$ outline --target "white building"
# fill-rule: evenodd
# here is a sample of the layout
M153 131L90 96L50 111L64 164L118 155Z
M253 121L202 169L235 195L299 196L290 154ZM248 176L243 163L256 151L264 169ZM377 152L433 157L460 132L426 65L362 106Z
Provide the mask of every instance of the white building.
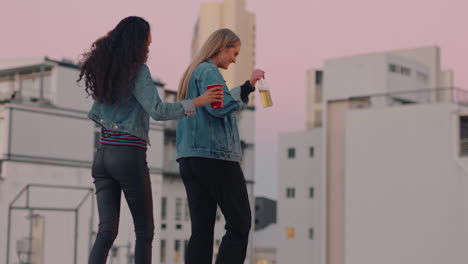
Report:
M466 263L463 243L451 248L451 253L443 248L467 235L464 226L443 216L455 213L462 217L466 212L464 201L447 198L453 195L460 196L464 186L461 181L454 185L453 180L460 177L457 152L451 153L445 149L458 149L458 144L449 131L458 126L456 121L459 98L457 90L443 87L452 87L452 73L440 71L440 50L436 47L419 48L390 52L391 56L404 57L408 62L400 61L399 71L392 65L396 64L394 60L388 60L387 65L377 66L372 69L387 69L388 85L381 95L369 89L357 89L330 81L339 75L328 74L326 62L324 85L325 110L324 121L324 141L328 145L323 154L326 160L325 167L327 209L325 214L327 230L326 250L326 263L372 263L378 258L380 263L438 263L442 260L447 263ZM415 79L428 84L421 89L419 85L414 92L401 93L398 86L411 87ZM375 215L376 219L366 218L366 233L355 220L357 211L363 216ZM381 210L364 203L357 203L355 197L358 192L366 195L369 202L374 202ZM364 149L375 148L373 152L365 152L373 156L364 163L358 163ZM354 119L353 115L368 112L375 116L367 119ZM357 148L351 148L364 135L369 142ZM372 130L361 131L358 137L353 131L356 126L364 128L371 126ZM366 167L360 176L355 176L354 166ZM434 234L434 240L419 236L420 232ZM427 146L443 143L443 148L435 148L428 152ZM373 183L359 188L355 177L365 179L359 183ZM416 222L424 220L429 225L437 224L437 232L425 224ZM370 240L363 240L371 232L375 239L369 246ZM421 67L426 68L427 79L420 74ZM385 133L381 132L383 121L387 124ZM372 72L373 83L380 79ZM427 135L432 135L431 140L423 143ZM439 181L440 186L431 185L431 181ZM454 122L442 121L441 115ZM375 140L376 136L382 141L378 145ZM341 78L353 80L347 74ZM411 130L420 130L418 136ZM427 205L422 206L421 201L427 201ZM457 230L459 234L453 234L453 230ZM436 204L428 205L437 199ZM451 110L455 112L450 119ZM372 170L379 167L379 172ZM438 174L442 170L447 173ZM366 254L362 253L365 246Z
M277 228L278 232L276 238L278 242L277 255L278 264L287 263L320 263L323 247L323 221L319 212L323 211L324 202L321 188L323 185L321 175L323 171L322 162L322 128L315 128L304 132L286 133L280 134L279 161L278 203Z
M322 127L303 132L282 135L280 139L280 155L290 155L297 146L304 148L315 143L314 139L298 139L312 133L320 133L320 145L324 147L316 154L321 157L321 173L310 168L299 182L293 178L309 161L297 161L280 158L280 176L278 208L281 243L287 243L287 235L297 234L297 228L305 228L311 220L299 221L302 211L307 210L320 219L314 231L314 245L304 250L302 242L292 240L289 248L280 245L278 249L278 262L293 260L298 263L344 264L399 263L466 263L468 206L466 193L468 186L466 152L466 109L464 105L468 98L464 92L453 88L453 73L440 70L440 50L436 47L419 48L369 54L326 60L323 72L324 77L321 107L315 107L318 85L308 86L308 127L315 127L316 113L322 111L321 123ZM307 177L316 179L314 199L321 202L321 206L310 209L314 202L304 203L287 197L299 193L292 188L304 188L304 181ZM317 252L312 257L309 252Z
M10 264L28 260L27 254L32 252L31 259L35 263L86 263L91 244L94 239L98 221L90 169L94 152L99 140L99 128L86 117L93 100L86 97L83 85L77 86L78 66L70 62L42 59L0 61L0 152L1 157L0 200L0 263ZM159 259L159 239L163 232L159 217L163 182L164 124L152 121L150 125L150 136L152 143L147 152L152 184L156 230L153 251L154 260ZM119 234L109 257L109 263L133 263L134 232L133 223L126 203L122 200ZM161 83L156 81L160 95L163 91ZM167 225L174 226L176 222L171 218Z
M459 134L466 135L466 107L453 102L447 102L415 104L390 107L377 107L353 108L353 102L344 100L329 103L329 116L326 128L327 146L326 188L327 196L327 263L365 264L376 263L388 264L393 263L464 263L468 261L467 251L468 247L468 195L468 180L466 152L461 152L459 147L466 140Z
M323 108L322 104L323 100L323 72L324 71L320 70L311 69L307 71L307 79L306 106L306 118L307 116L306 124L306 128L310 129L323 126L322 125Z

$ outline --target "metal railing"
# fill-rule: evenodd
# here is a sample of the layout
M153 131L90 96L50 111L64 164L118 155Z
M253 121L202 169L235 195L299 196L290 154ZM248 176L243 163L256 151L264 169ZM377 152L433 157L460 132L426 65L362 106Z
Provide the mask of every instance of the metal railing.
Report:
M443 103L453 103L468 106L468 91L460 88L452 87L442 88L427 89L413 90L380 94L374 94L349 98L350 100L355 102L350 106L353 108L386 107L391 106L411 104L420 104Z
M90 200L89 230L88 231L89 238L88 243L88 252L91 252L92 240L94 233L93 229L94 225L94 189L87 187L68 186L41 184L27 184L14 198L9 205L8 212L6 246L6 263L10 264L10 250L13 226L17 224L17 221L13 221L13 211L29 211L29 216L30 226L29 235L24 242L19 242L16 249L18 254L26 255L19 261L31 262L32 251L31 244L33 224L32 221L37 212L55 212L70 213L74 214L74 228L73 251L73 263L77 264L78 256L78 252L79 216L80 210L86 201ZM55 190L79 191L80 193L79 199L69 206L47 205L41 205L37 203L37 198L44 192L52 192ZM53 201L58 203L56 199L53 199Z

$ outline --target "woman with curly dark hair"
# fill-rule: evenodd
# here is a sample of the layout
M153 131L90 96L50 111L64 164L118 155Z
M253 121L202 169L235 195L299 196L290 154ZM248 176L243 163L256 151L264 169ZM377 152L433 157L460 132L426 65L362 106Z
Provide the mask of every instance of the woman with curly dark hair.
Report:
M149 117L158 120L179 119L195 113L195 108L223 100L223 91L211 89L197 98L170 103L162 102L146 65L151 40L150 24L140 17L127 17L105 36L95 41L89 52L85 53L78 81L84 79L87 93L95 100L88 117L101 126L101 146L96 153L92 168L92 175L96 190L99 218L99 229L89 259L90 264L106 264L108 253L118 233L121 193L123 192L133 218L136 239L135 250L135 263L151 264L152 246L154 231L153 208L150 177L146 159L146 150L149 143Z

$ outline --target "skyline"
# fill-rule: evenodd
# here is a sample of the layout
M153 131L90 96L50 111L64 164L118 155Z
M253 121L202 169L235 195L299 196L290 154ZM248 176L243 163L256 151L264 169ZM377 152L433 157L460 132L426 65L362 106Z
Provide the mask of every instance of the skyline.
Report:
M442 69L453 69L455 86L468 90L468 37L461 32L468 24L468 19L464 13L468 10L468 3L461 0L435 1L383 1L361 0L349 3L323 2L302 0L280 1L246 1L247 10L255 13L257 36L256 56L257 67L266 71L266 78L272 87L273 107L264 109L257 102L256 157L256 195L276 198L278 133L305 129L305 99L306 71L310 68L322 68L325 59L365 53L433 45L441 47ZM168 0L160 1L136 1L131 3L122 1L106 1L94 2L87 0L76 2L48 0L28 3L28 9L23 8L24 3L8 2L5 14L0 17L2 42L0 58L47 56L54 59L68 58L77 61L78 55L87 50L94 40L112 28L123 18L130 15L142 16L152 24L153 43L150 48L148 64L153 75L161 78L169 89L176 89L179 77L189 62L191 38L201 2L222 2L220 1L183 1L184 7Z

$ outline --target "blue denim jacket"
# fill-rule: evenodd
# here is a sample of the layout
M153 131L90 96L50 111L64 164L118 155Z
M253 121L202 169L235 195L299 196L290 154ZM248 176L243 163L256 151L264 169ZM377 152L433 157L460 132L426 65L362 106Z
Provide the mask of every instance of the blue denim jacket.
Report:
M207 86L215 84L224 84L224 99L223 103L224 107L219 109L212 109L210 105L202 107L196 109L196 115L185 118L178 121L177 129L176 142L177 159L185 157L202 157L241 162L242 158L242 152L237 123L235 115L244 105L248 103L248 97L244 102L241 98L241 90L240 86L234 88L229 90L225 83L224 79L216 66L210 59L198 65L192 74L187 93L187 99L195 98L205 92Z
M143 64L139 72L136 77L135 86L129 98L123 103L108 104L95 101L88 115L89 118L109 130L125 132L145 140L150 145L150 141L148 136L149 130L149 116L155 120L162 120L179 119L195 113L195 108L191 99L173 103L166 103L162 101L158 94L157 89L154 83L147 65Z

